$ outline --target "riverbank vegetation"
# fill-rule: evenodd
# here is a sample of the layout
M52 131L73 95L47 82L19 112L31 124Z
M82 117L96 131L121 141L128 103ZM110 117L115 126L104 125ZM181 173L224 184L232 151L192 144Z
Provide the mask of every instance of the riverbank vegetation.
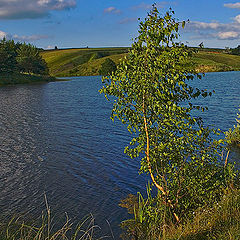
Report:
M47 65L44 59L40 56L39 51L36 47L30 44L15 42L12 40L6 40L4 37L0 42L0 85L16 84L23 83L40 82L52 81L56 79L54 77L50 77Z
M223 198L211 207L206 206L202 208L200 208L193 212L193 217L186 220L176 225L174 222L170 222L163 224L157 224L162 216L157 214L157 210L155 213L154 219L150 221L153 223L151 225L147 213L151 204L149 198L143 199L140 195L140 198L130 194L127 199L123 200L120 205L121 206L128 209L128 212L133 215L133 219L126 220L121 224L122 228L126 230L122 235L122 239L127 240L132 239L146 240L144 239L171 240L211 240L215 239L228 240L234 240L239 239L240 233L240 225L239 221L240 215L240 191L232 189L223 196Z
M107 238L107 236L99 238L96 237L96 233L99 232L99 226L96 225L94 217L91 215L87 216L81 220L78 224L74 224L69 218L67 213L65 217L65 221L61 224L52 217L52 214L48 205L46 205L46 210L38 220L36 218L35 223L30 224L18 217L12 219L6 224L0 224L0 240L19 240L17 239L25 240L61 240L95 240L100 239Z
M235 124L233 129L229 129L228 133L227 131L226 133L226 137L227 141L230 146L235 146L240 147L240 108L239 110L239 114L238 112L236 122L237 122L236 126Z
M22 73L1 73L0 76L0 86L7 85L23 84L28 83L32 83L47 82L56 81L56 78L51 76L43 75L34 75Z
M219 135L219 131L205 126L201 118L193 117L192 111L206 111L205 106L193 105L192 99L210 97L213 93L190 86L194 78L202 79L202 75L198 73L193 60L195 55L192 50L179 41L179 30L185 26L185 22L178 22L174 17L174 13L171 9L162 17L154 5L146 19L139 24L138 36L133 43L130 51L117 67L116 71L102 79L104 85L100 92L104 94L108 100L110 95L115 97L112 112L112 119L117 118L126 125L129 132L134 135L129 145L125 149L125 153L134 159L141 159L140 173L147 173L152 182L147 189L147 196L143 198L140 192L134 204L128 198L123 202L134 216L123 223L129 239L147 240L158 239L218 239L216 235L228 240L230 235L238 235L240 231L238 222L239 212L239 179L238 174L233 165L223 156L226 152L224 140L215 140L214 136ZM220 234L229 234L224 237Z

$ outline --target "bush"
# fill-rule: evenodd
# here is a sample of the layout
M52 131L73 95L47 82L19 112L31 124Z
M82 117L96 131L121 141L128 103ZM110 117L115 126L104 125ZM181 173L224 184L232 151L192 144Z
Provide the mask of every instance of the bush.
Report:
M99 74L102 75L109 75L113 72L115 72L117 67L116 66L115 62L109 58L107 58L101 65L101 67L99 71Z

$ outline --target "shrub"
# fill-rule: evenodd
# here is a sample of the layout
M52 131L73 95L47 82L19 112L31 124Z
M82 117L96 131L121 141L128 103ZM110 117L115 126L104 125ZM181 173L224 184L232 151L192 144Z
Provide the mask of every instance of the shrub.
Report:
M105 75L103 76L107 75L111 74L111 73L116 71L116 65L114 61L109 58L107 58L101 65L101 67L99 71L100 76L101 75Z

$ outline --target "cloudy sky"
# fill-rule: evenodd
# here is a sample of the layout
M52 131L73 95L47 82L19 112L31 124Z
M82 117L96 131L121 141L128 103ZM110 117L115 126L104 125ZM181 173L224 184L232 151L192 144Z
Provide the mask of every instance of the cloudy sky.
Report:
M39 47L48 48L56 46L60 48L77 47L81 47L130 46L132 38L136 37L138 25L138 18L144 18L151 7L152 3L156 1L143 0L57 0L0 0L0 38L5 36L9 39L13 39L17 41L22 41L29 42ZM172 1L157 1L158 10L163 13L171 7L176 12L175 16L180 20L190 20L190 22L181 33L181 40L191 46L196 46L203 41L205 47L217 47L221 48L230 47L235 47L240 44L240 2L228 0L174 0Z

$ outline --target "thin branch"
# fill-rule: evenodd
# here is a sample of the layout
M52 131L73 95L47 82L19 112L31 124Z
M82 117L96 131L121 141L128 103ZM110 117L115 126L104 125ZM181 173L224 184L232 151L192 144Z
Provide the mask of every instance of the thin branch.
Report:
M226 168L228 162L228 158L229 156L230 150L228 150L227 155L225 161L224 168Z

